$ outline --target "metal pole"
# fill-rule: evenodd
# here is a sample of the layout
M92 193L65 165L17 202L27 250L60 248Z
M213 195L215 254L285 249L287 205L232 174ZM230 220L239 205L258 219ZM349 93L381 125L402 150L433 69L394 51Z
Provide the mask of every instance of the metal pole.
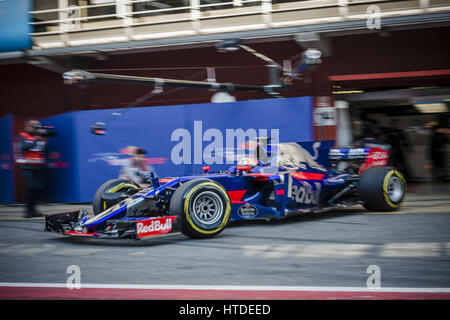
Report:
M281 87L280 78L280 70L282 70L282 66L272 59L246 45L240 44L239 47L243 49L268 63L267 67L269 68L269 86L266 86L266 92L274 96L278 95Z
M103 82L112 83L118 83L140 85L153 85L161 87L174 87L197 88L216 90L222 90L230 92L237 90L240 91L254 91L266 93L271 93L282 88L281 87L272 85L268 86L261 86L238 84L201 81L181 80L132 76L97 73L92 73L80 70L73 70L64 73L63 77L67 83Z
M67 32L68 28L69 28L67 19L68 17L68 10L67 12L68 4L68 0L58 0L58 4L59 12L58 10L59 26L59 30L61 34L60 36L61 41L66 41L67 39Z

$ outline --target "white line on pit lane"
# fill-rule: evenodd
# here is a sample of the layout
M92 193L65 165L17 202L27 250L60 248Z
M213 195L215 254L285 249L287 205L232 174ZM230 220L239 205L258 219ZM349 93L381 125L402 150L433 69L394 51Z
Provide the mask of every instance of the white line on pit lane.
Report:
M445 293L450 293L450 288L422 288L400 287L371 288L363 287L337 287L315 286L262 286L242 285L238 286L232 285L147 285L125 284L81 284L81 288L108 289L121 289L166 290L214 290L247 291L308 291L331 292L422 292ZM49 288L67 288L67 284L57 283L7 283L0 283L0 287L26 287Z
M443 243L433 242L415 242L413 243L387 243L383 245L359 244L312 244L308 245L298 244L289 244L276 246L270 245L245 245L241 247L245 256L270 259L287 257L314 258L343 258L360 257L368 254L370 250L379 248L379 256L393 258L436 258L442 256L450 256L450 242Z
M388 243L380 245L366 244L351 244L340 243L318 244L292 244L270 245L266 244L237 246L237 250L241 249L243 256L267 259L274 259L286 257L293 258L331 258L342 259L356 257L360 257L366 255L374 255L387 258L427 258L450 257L450 242L406 242L404 243ZM54 255L82 256L99 254L108 251L103 248L64 248L49 244L41 245L14 244L0 243L0 254L19 255L24 255L41 254L47 252ZM149 252L141 250L130 249L122 253L136 258L147 256Z
M407 257L426 258L441 257L441 247L440 243L436 243L432 242L428 243L422 243L389 243L384 246L381 252L380 256L385 257ZM449 243L447 243L441 245L445 245L448 247Z

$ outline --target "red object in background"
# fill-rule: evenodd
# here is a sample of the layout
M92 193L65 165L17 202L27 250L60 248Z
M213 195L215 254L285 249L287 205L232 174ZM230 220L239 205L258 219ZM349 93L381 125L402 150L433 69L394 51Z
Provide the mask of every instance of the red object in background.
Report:
M450 75L450 69L441 69L437 70L422 70L414 71L398 72L380 73L360 74L338 75L331 75L327 77L332 81L347 81L364 80L381 79L404 78L420 77L441 76Z
M389 150L385 150L380 148L370 148L370 150L369 154L366 159L365 163L361 166L359 172L360 174L366 170L371 167L382 166L386 166L388 162L389 156Z
M153 164L165 164L167 163L169 159L167 158L159 157L155 157L153 158L146 158L144 161L144 163L148 165L148 164L152 165Z
M1 154L0 157L0 169L7 170L13 170L13 164L12 162L9 154Z
M94 129L93 132L94 134L99 135L105 135L106 133L107 132L103 129Z
M62 157L60 153L58 152L52 151L54 152L50 152L48 157L49 161L48 160L47 166L50 168L58 168L60 169L69 167L69 163L61 160Z
M202 169L205 173L209 171L210 171L211 167L210 169L210 166L203 166Z

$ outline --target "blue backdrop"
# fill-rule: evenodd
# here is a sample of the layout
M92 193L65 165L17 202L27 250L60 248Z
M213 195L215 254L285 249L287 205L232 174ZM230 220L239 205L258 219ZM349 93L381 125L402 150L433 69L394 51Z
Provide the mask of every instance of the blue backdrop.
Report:
M27 48L31 48L31 40L29 33L33 31L32 27L28 23L31 18L29 12L32 8L31 0L2 0L0 3L0 51L13 51L17 50L19 51Z
M12 152L13 115L7 115L7 116L0 118L0 203L14 203L14 166Z
M103 136L93 135L90 131L90 126L106 118L118 110L100 110L73 112L41 120L45 123L57 127L58 135L50 140L51 151L49 177L50 199L54 201L78 203L91 201L96 190L106 180L117 177L120 169L120 160L127 157L123 149L131 145L146 149L148 158L160 177L199 173L205 162L194 164L194 150L196 146L203 149L212 142L203 140L194 131L194 123L201 124L202 133L212 128L219 129L225 139L227 129L267 129L270 136L270 129L279 129L279 142L312 140L312 97L302 97L300 98L274 99L235 102L137 108L131 109L116 119L107 124L107 134ZM171 158L172 151L181 140L170 139L177 129L190 133L192 149L191 164L174 164ZM212 164L211 170L226 169L230 164L216 165Z

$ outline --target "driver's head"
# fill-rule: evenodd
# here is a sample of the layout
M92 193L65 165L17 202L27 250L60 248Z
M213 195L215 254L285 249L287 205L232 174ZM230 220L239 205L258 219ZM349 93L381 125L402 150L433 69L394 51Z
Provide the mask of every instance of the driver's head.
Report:
M242 157L237 163L238 166L249 166L253 168L254 167L258 165L258 160L252 157Z
M144 159L147 153L145 150L141 148L137 148L135 151L135 157L141 160Z

